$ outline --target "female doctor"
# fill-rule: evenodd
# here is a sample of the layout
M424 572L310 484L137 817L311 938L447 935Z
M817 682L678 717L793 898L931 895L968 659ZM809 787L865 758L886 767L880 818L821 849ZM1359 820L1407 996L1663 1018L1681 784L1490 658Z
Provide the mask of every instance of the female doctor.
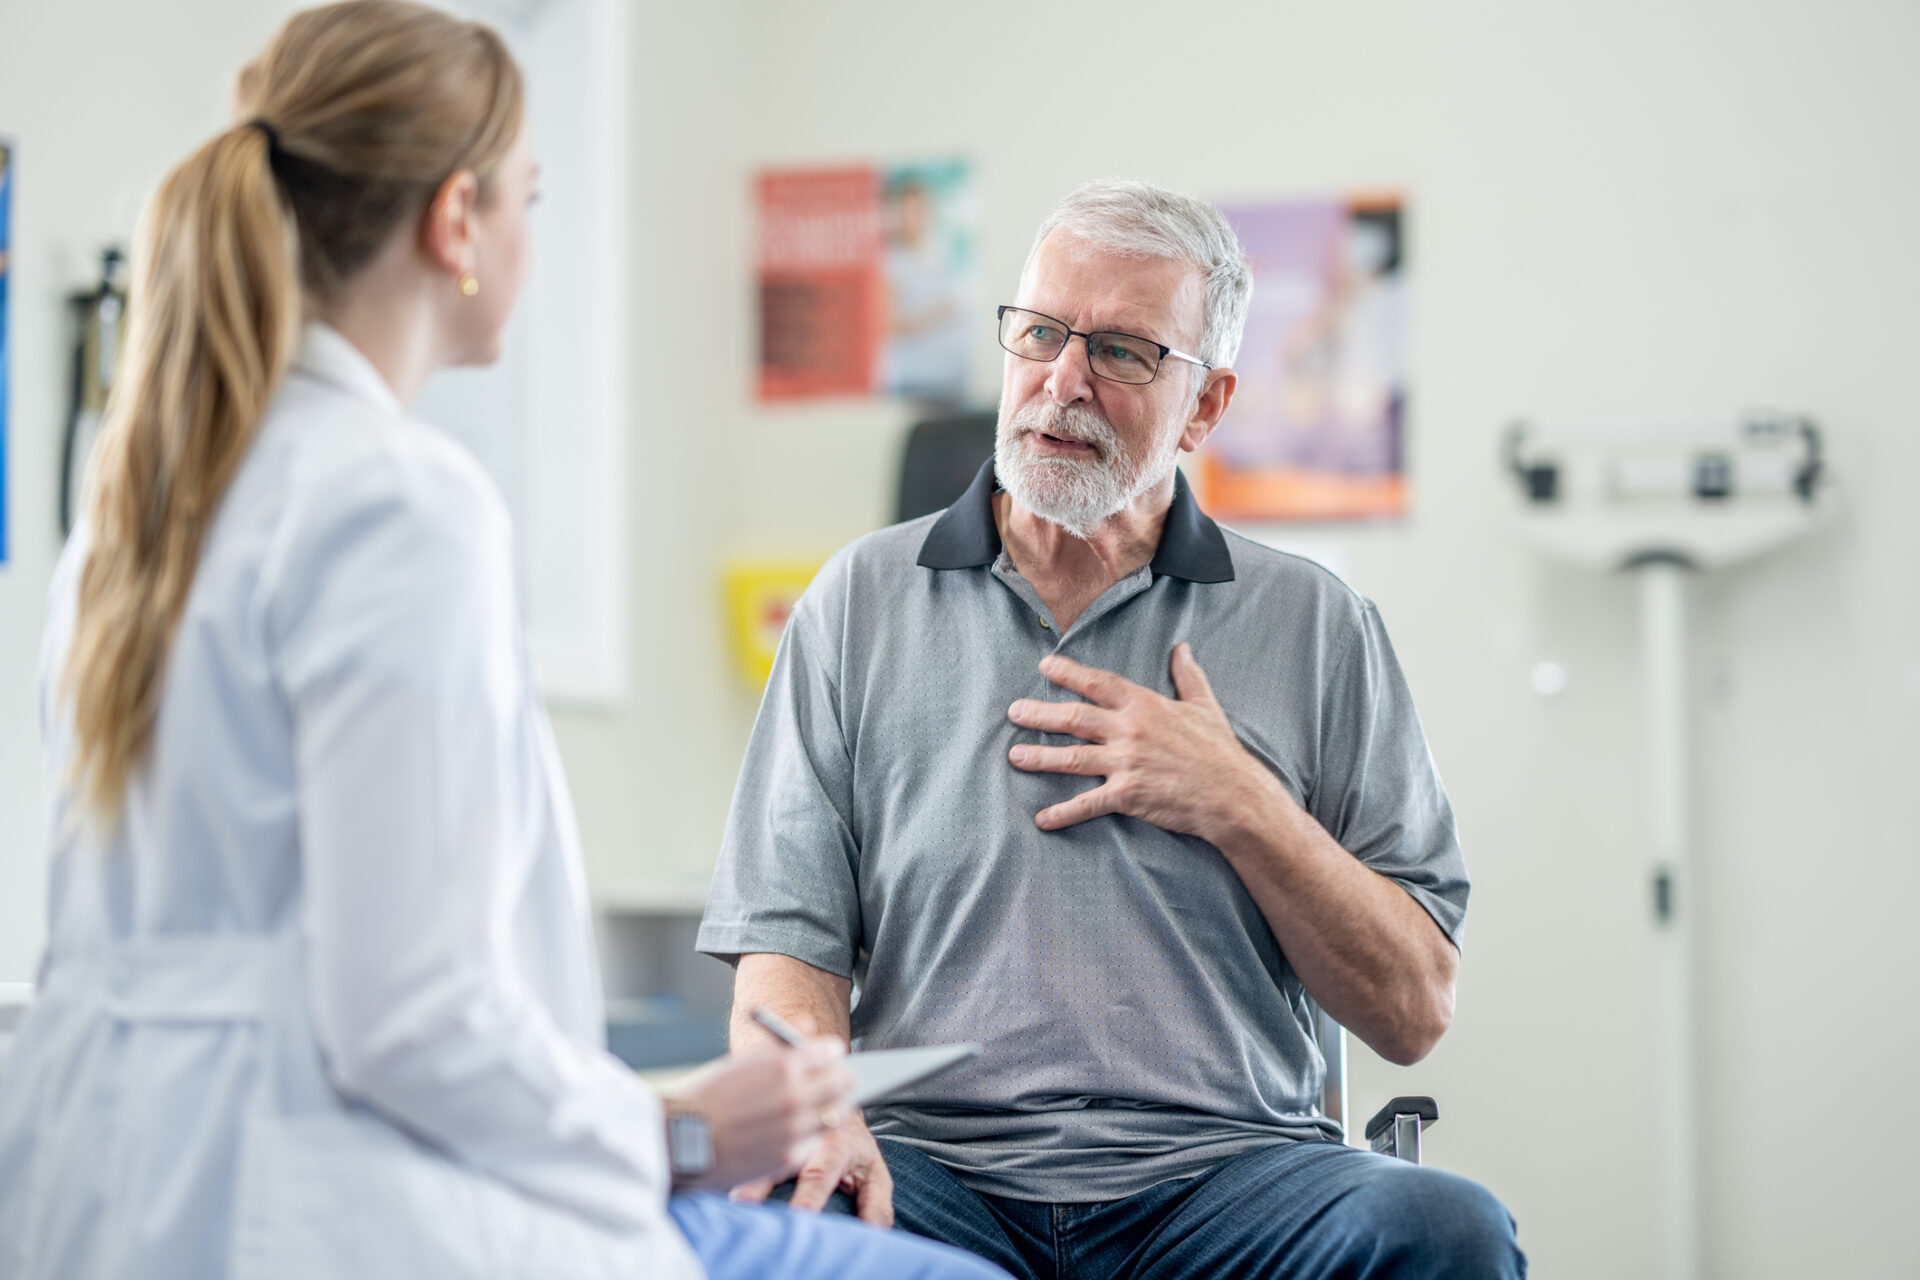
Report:
M976 1259L866 1225L691 1194L792 1168L844 1110L849 1079L832 1041L716 1062L663 1102L607 1054L573 816L517 628L508 520L494 489L461 450L405 414L434 368L491 361L523 278L535 166L522 122L520 74L492 31L403 0L357 0L296 15L239 79L239 120L168 174L142 220L124 370L89 480L85 521L58 564L40 674L43 729L53 779L50 943L0 1091L0 1274L12 1280L460 1277L616 1278L997 1276Z

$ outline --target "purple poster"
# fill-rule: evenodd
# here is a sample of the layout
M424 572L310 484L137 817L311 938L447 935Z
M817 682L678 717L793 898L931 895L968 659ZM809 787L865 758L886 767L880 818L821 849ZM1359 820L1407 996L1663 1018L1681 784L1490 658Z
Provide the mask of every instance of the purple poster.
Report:
M1232 411L1199 458L1200 498L1214 516L1245 521L1324 520L1398 516L1406 507L1403 461L1406 385L1403 208L1398 199L1325 199L1223 207L1248 257L1256 281L1245 336L1235 367L1239 380Z

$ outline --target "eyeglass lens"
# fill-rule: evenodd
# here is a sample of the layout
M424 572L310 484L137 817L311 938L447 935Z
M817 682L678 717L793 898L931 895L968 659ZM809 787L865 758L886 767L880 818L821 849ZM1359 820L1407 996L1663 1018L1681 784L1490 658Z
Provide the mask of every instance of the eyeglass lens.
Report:
M1093 373L1116 382L1142 384L1153 381L1161 356L1158 346L1141 338L1119 333L1097 331L1086 336L1090 363ZM1035 312L1009 307L1001 314L1000 343L1005 349L1022 358L1044 362L1058 358L1070 337L1066 326L1053 319Z

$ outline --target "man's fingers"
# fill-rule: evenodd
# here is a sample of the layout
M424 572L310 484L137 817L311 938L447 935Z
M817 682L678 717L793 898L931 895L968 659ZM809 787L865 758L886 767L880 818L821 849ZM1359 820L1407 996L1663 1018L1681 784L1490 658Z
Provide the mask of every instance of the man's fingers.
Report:
M824 1139L816 1133L810 1136L797 1139L789 1144L780 1180L784 1181L789 1177L794 1177L812 1161L822 1145Z
M1009 761L1017 768L1030 772L1064 773L1085 776L1106 776L1108 768L1099 749L1083 746L1067 746L1045 747L1023 744L1010 748Z
M816 1212L823 1209L832 1193L838 1188L851 1162L841 1143L823 1142L797 1176L796 1187L790 1204L796 1209Z
M729 1198L734 1201L745 1203L763 1203L777 1183L774 1178L762 1178L739 1184L729 1191Z
M890 1173L882 1157L876 1153L856 1193L857 1217L882 1229L893 1227L895 1218L892 1200L893 1184Z
M1119 707L1140 690L1139 686L1113 673L1081 664L1059 655L1050 655L1040 662L1039 670L1047 679L1082 696L1103 707Z
M1020 699L1010 705L1008 715L1010 722L1025 728L1074 736L1093 742L1104 742L1111 732L1115 718L1114 713L1088 702L1054 702L1032 699Z
M1171 658L1171 674L1179 701L1215 703L1209 680L1193 655L1191 645L1185 641L1175 646Z
M1091 789L1069 800L1041 811L1036 817L1036 824L1044 830L1056 830L1116 811L1116 794L1110 783Z

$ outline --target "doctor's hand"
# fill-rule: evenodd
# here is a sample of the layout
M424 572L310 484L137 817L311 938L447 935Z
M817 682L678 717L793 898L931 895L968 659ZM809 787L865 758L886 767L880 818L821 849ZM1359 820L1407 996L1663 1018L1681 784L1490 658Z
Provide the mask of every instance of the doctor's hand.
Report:
M881 1228L893 1226L892 1178L877 1143L858 1111L853 1111L843 1124L825 1134L799 1172L790 1204L791 1209L816 1212L823 1209L834 1190L844 1190L855 1198L858 1218ZM734 1188L732 1198L738 1201L763 1202L781 1178L766 1178Z
M1037 826L1053 831L1109 813L1131 816L1173 832L1197 836L1218 845L1233 818L1287 796L1269 770L1243 747L1186 642L1173 649L1170 671L1178 697L1170 699L1114 674L1051 654L1039 668L1050 681L1084 697L1084 702L1015 701L1009 709L1009 719L1020 727L1082 738L1085 744L1056 746L1021 744L1010 749L1010 763L1023 771L1063 773L1103 778L1103 783L1036 814Z
M705 1175L675 1189L725 1190L755 1179L789 1176L815 1153L822 1131L840 1124L855 1112L850 1101L853 1080L842 1061L847 1048L835 1037L809 1037L802 1047L771 1046L716 1060L660 1092L671 1109L696 1112L707 1122L713 1143L713 1164Z

